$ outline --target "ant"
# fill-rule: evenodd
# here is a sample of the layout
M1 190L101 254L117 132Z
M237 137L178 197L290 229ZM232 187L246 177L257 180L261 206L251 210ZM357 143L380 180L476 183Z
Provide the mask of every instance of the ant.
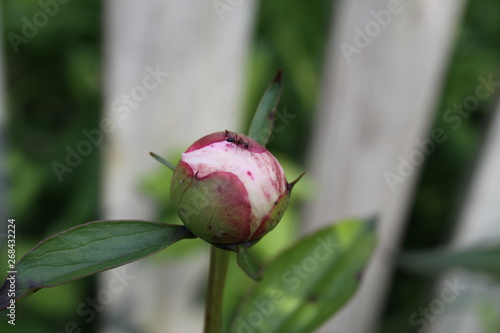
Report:
M232 134L233 133L231 133L226 130L225 129L226 135L226 141L232 143L236 144L238 146L242 146L247 149L249 148L249 143L240 138L239 137L236 133L233 137Z

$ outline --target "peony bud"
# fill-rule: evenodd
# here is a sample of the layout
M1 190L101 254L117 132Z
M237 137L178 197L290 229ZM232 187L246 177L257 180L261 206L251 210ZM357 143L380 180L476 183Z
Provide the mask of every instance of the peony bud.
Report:
M244 135L226 131L211 134L201 138L186 150L176 168L171 181L171 191L172 203L183 223L192 233L210 243L223 244L255 243L276 226L287 208L292 186L287 183L283 170L276 158L264 147L251 138Z

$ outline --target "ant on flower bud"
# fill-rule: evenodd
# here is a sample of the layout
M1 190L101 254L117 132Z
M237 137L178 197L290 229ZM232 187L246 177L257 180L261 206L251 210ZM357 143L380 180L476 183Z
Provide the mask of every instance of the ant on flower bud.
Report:
M236 144L238 146L242 146L247 149L249 148L249 143L240 138L237 134L234 134L234 135L226 130L225 129L226 137L226 141L232 143Z

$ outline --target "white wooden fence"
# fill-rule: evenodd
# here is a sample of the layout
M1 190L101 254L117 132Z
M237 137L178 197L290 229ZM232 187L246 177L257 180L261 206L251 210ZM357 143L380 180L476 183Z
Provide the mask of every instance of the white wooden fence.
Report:
M227 12L222 21L210 1L191 0L183 1L162 0L132 1L115 0L105 3L106 89L105 113L117 126L107 137L103 190L105 219L124 218L153 219L155 209L138 188L139 180L150 172L162 167L147 154L151 151L161 154L168 154L187 146L205 134L226 129L237 129L241 122L240 113L245 71L246 55L249 51L250 37L254 22L255 2L243 2L232 12ZM124 328L141 328L149 332L202 332L203 309L195 297L200 285L204 285L208 272L208 250L185 261L171 260L158 267L146 260L116 269L126 271L133 279L108 307L102 332L123 332ZM100 287L105 288L117 272L111 271L102 275ZM130 95L134 104L130 106L120 100L123 94Z
M312 142L310 163L312 169L311 176L316 180L315 197L307 211L303 221L308 221L307 230L312 230L332 221L355 216L377 216L380 244L373 260L363 276L363 285L353 300L319 331L324 333L343 332L369 333L373 331L384 305L385 296L391 277L391 257L397 249L415 181L426 156L419 143L442 136L429 128L442 82L461 8L462 1L436 1L401 2L399 6L393 6L391 1L346 1L338 1L330 34L328 62L323 87L323 95Z
M446 135L430 126L457 26L464 4L464 0L422 1L338 0L333 11L320 102L310 147L308 175L314 182L316 195L303 212L304 234L344 217L377 216L380 244L373 260L364 273L362 287L349 305L319 330L325 333L368 333L374 331L383 308L392 268L391 257L397 250L416 179L426 156L425 144L440 144ZM222 1L227 6L215 7L216 1L184 0L110 0L105 3L105 88L104 115L110 122L103 151L103 219L152 219L156 208L139 190L139 180L160 166L148 156L149 150L165 155L189 144L204 134L225 129L237 129L241 123L242 96L246 75L246 56L249 52L257 7L257 1ZM145 260L101 274L98 290L105 289L117 273L128 277L126 286L106 307L100 332L111 333L139 330L146 332L202 332L203 308L192 297L207 277L208 254L206 250L183 261L170 259L161 266ZM500 184L500 104L453 246L459 247L483 240L499 230L500 214L498 203ZM478 332L477 316L456 312L435 322L428 332ZM0 49L0 130L4 131L3 69ZM484 281L474 276L466 276L468 283L498 298L498 289L485 289ZM4 150L0 137L0 154Z

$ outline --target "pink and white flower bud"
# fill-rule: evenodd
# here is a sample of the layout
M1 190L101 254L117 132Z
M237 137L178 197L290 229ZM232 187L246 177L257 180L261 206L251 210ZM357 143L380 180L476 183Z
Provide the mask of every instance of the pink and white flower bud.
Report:
M234 244L257 241L276 226L288 206L291 188L287 182L282 168L277 160L266 148L247 136L226 131L214 133L201 138L186 150L176 168L171 181L171 191L172 203L182 221L192 233L210 243L217 244Z

